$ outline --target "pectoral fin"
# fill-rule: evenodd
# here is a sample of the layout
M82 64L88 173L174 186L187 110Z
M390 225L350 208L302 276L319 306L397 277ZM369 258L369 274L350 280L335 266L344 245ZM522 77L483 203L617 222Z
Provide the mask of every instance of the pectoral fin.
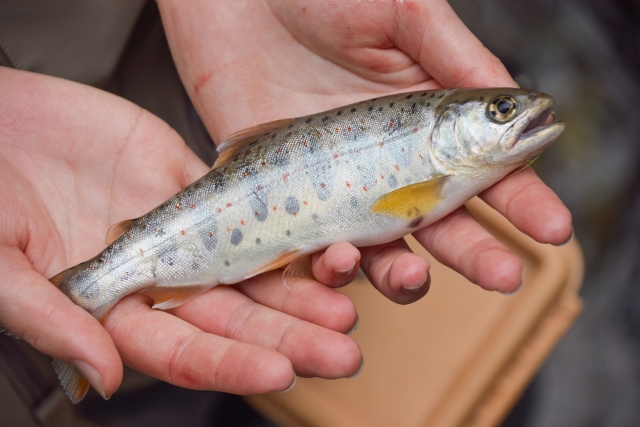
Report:
M443 200L442 189L448 176L444 176L427 181L409 185L381 196L375 203L372 208L372 212L391 217L410 220L424 216L433 210Z
M90 387L88 380L84 377L76 367L69 363L57 359L53 359L52 365L56 373L67 396L74 405L79 402L84 398Z
M165 310L179 306L191 300L205 292L213 286L209 285L195 285L187 286L165 287L157 285L140 291L140 293L150 296L154 300L154 304L152 308L157 309Z
M312 271L311 256L309 255L297 259L290 263L285 269L283 275L283 283L285 287L290 288L290 285L295 282L295 280L299 279L316 280L316 279Z
M245 277L247 279L262 273L273 270L277 269L295 260L300 257L300 253L297 249L296 251L285 252L266 264L258 268Z

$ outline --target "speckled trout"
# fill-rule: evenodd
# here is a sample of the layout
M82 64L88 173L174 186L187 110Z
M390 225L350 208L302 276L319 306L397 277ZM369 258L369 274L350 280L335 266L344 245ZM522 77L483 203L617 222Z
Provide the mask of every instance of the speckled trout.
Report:
M302 275L304 257L341 240L361 247L391 241L440 219L494 183L527 164L561 134L565 126L561 121L545 125L555 101L546 94L520 89L502 88L498 89L452 89L406 93L377 98L309 116L272 122L236 133L220 145L218 159L209 173L142 217L117 223L108 230L108 247L97 256L50 279L66 295L100 321L123 296L140 291L154 299L154 308L167 309L181 304L219 284L234 284L252 276L288 265L284 277ZM77 369L57 359L53 363L68 396L77 403L90 387Z

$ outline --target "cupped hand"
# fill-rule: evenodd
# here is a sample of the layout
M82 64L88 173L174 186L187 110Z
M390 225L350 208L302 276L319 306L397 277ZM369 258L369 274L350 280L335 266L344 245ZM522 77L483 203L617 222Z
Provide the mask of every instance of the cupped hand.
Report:
M131 103L101 91L67 81L0 67L0 316L0 324L44 353L76 364L102 396L110 396L121 382L122 362L145 373L180 386L245 394L287 389L296 374L329 378L351 376L361 367L361 356L357 344L344 334L354 326L357 318L352 301L330 288L350 281L357 272L344 272L345 266L356 265L360 254L350 246L339 250L348 256L337 259L330 251L316 260L314 267L323 284L308 279L287 290L282 284L281 271L273 271L234 286L219 286L169 313L150 309L150 299L138 293L123 299L106 317L102 326L45 279L104 250L105 235L110 224L145 213L205 173L208 169L185 145L178 135L162 121Z
M219 142L230 133L262 122L314 113L381 95L397 92L445 87L506 87L515 85L504 66L473 35L444 0L196 0L185 3L175 0L158 0L160 11L174 59L187 90L214 139ZM461 208L441 220L413 234L437 260L456 270L485 289L511 293L522 283L521 261L481 226L465 208ZM571 214L558 198L530 169L499 182L480 196L522 231L541 243L561 244L571 237ZM388 244L361 249L361 266L374 285L387 297L399 303L410 303L422 297L429 287L429 262L411 253L404 241L400 240Z

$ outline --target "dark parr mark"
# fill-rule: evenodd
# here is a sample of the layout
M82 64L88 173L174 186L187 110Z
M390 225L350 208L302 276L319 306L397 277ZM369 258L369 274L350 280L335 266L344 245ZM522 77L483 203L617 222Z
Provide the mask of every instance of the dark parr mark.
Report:
M285 210L288 214L292 215L296 215L299 211L300 207L298 199L295 197L291 196L286 199L285 204Z
M411 94L407 96L406 99L411 99L413 96L413 94Z
M397 185L397 180L394 175L390 175L392 176L389 176L387 181L390 187L392 188L396 188L398 184Z
M355 108L353 108L349 111L352 113L356 112L358 110Z
M342 112L340 109L336 114L337 116L341 116Z
M232 230L231 234L230 241L232 245L236 246L240 244L243 238L243 234L238 228Z
M358 205L358 199L354 196L352 196L350 200L350 203L351 207L356 208Z

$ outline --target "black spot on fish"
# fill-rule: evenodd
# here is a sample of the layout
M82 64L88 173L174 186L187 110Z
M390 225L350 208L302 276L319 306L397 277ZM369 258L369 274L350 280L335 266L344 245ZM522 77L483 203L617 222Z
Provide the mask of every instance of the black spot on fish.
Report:
M286 199L285 204L285 210L288 214L293 215L297 214L299 210L300 207L298 199L295 197L291 196Z
M199 268L199 264L198 263L194 261L191 266L192 270L197 270Z
M309 118L304 122L307 124L311 123L313 120L313 118Z
M243 234L240 230L236 228L237 229L232 230L231 234L230 241L232 245L236 246L240 244L243 238Z
M383 111L383 107L379 107L378 110L379 112Z
M354 196L353 195L350 199L350 205L354 208L356 208L358 205L358 199Z
M427 95L426 91L425 93L424 91L421 95L421 97L423 97Z
M411 99L413 96L413 94L411 94L407 96L406 99Z
M286 235L289 236L291 235L291 231L290 230L286 230Z
M371 100L372 102L377 101L378 98L374 98Z
M405 111L404 106L402 109L401 107L401 112L404 112Z
M390 175L392 176L389 176L387 181L389 186L392 188L397 188L397 180L394 175Z
M396 104L393 102L391 102L389 106L390 107L392 107Z
M426 105L428 107L432 106L431 105L429 101Z
M230 266L230 264L228 260L225 260L224 263L225 266L228 267Z
M435 93L431 95L430 98L434 98L435 97Z
M263 135L266 136L267 136L271 134L271 132L268 132Z
M277 134L273 134L271 138L272 140L276 138Z
M356 112L358 110L355 108L353 108L349 111L352 113Z
M261 244L261 240L260 238L256 238L255 241L256 244L259 245Z
M444 94L443 94L439 96L438 99L442 99L444 96Z
M294 125L292 124L288 126L287 129L292 129Z
M482 96L481 95L479 99L481 102L484 101L484 97Z
M372 111L373 109L372 105L371 107L368 108L368 111Z
M327 121L329 117L328 116L324 116L322 119L323 122Z
M336 114L337 116L341 116L342 112L340 109Z

